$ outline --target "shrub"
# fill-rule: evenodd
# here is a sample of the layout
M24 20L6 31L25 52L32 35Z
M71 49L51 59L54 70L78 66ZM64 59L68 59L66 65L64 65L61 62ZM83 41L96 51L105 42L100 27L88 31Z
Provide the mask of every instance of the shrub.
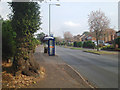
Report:
M63 45L63 42L61 42L60 45Z
M86 40L83 44L83 48L86 48L87 47L86 43L87 44Z
M11 22L9 21L4 21L2 25L2 56L3 60L5 60L9 59L14 56L16 49L16 43L14 39L16 36L16 34L13 30L11 26Z
M95 44L91 41L85 41L83 44L83 48L95 48Z
M77 45L78 47L82 47L82 42L78 42Z
M74 42L73 45L75 47L77 47L77 42Z
M35 54L35 50L36 46L40 45L41 42L35 38L31 38L31 42L30 45L31 45L30 49L31 51L32 49Z
M120 37L119 37L115 39L115 43L118 44L118 48L120 48Z
M41 42L35 38L34 41L35 45L37 46L41 44Z
M73 44L71 43L66 44L69 46L73 46Z
M100 49L103 50L114 50L114 47L109 45L110 46L104 46Z
M70 46L70 43L67 43L67 46Z
M71 43L71 46L73 46L73 43Z
M61 42L58 44L62 45L66 45L66 43L65 42Z

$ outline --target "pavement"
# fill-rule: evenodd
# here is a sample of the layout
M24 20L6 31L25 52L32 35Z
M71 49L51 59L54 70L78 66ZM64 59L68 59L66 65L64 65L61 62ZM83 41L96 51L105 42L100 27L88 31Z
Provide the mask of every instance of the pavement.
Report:
M78 74L58 56L57 55L55 56L48 56L48 54L43 53L43 48L44 47L40 46L36 48L35 57L37 61L37 63L38 61L41 67L42 65L45 69L46 76L45 77L43 80L41 80L35 84L30 86L29 88L89 88L91 87L87 84L86 83L79 75L80 74Z
M118 55L98 55L90 53L83 52L82 50L75 50L67 48L63 48L63 47L56 46L56 52L64 62L68 64L78 72L93 85L96 87L101 88L118 88Z

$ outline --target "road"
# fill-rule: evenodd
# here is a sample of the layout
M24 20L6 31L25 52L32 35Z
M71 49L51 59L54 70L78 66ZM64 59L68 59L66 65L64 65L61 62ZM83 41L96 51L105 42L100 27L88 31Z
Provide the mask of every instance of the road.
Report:
M60 56L64 62L70 65L76 70L85 78L91 83L95 86L101 88L118 88L118 59L117 55L98 55L90 53L83 52L82 50L75 50L67 48L63 48L63 47L56 46L56 54Z

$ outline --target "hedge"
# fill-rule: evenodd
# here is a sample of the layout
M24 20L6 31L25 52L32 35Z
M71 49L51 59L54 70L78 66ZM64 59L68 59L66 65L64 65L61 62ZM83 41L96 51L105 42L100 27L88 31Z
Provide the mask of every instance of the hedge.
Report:
M95 44L91 41L85 41L83 44L83 48L93 48L94 49L95 48Z
M13 30L11 26L11 22L7 20L8 21L4 21L2 25L2 57L3 59L1 60L6 60L12 58L14 56L16 49L16 44L15 40L16 34Z
M100 49L103 50L114 50L114 47L109 45L110 46L104 46Z
M115 43L118 44L118 48L120 48L120 37L119 37L115 39Z

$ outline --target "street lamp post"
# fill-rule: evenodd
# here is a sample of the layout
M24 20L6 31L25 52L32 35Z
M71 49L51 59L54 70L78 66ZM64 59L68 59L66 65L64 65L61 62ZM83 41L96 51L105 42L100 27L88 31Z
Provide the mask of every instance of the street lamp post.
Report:
M50 17L51 13L51 5L61 6L59 5L61 4L49 4L49 37L51 33L50 34L51 30L51 17L50 19L51 15Z

